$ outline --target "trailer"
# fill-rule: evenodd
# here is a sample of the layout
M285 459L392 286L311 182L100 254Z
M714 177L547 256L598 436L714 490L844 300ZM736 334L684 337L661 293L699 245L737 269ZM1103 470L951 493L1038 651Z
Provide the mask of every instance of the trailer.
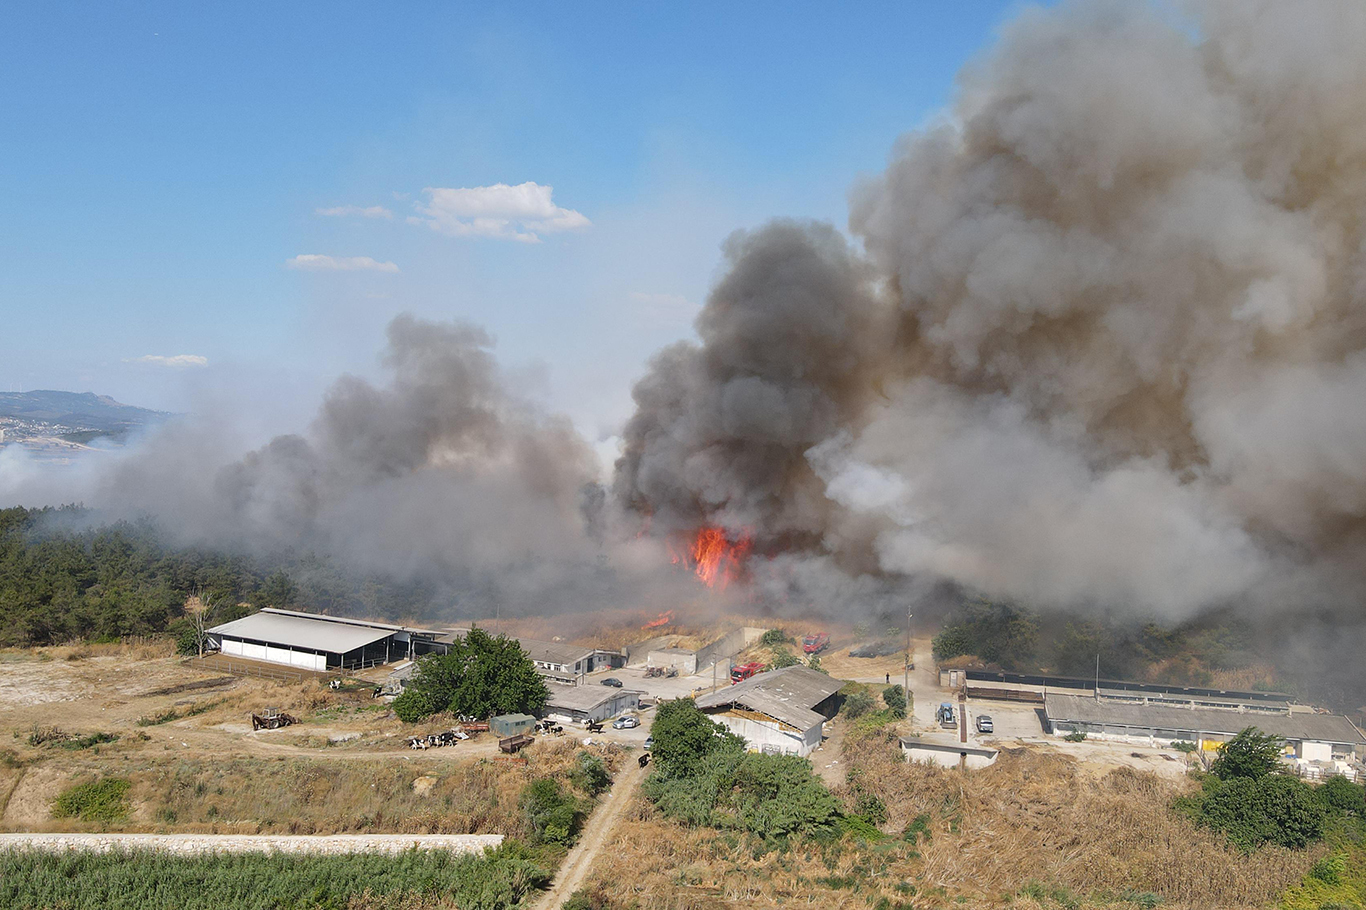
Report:
M509 754L514 754L518 752L534 741L534 737L529 734L523 733L508 737L500 740L498 744L500 751Z
M267 708L262 716L254 713L250 714L253 731L264 729L273 730L298 723L298 718L283 712L277 708Z

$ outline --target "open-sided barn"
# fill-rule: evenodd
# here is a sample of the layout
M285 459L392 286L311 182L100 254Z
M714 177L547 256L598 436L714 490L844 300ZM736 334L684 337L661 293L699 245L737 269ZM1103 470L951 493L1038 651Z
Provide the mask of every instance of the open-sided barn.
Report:
M711 717L745 739L753 751L788 753L807 756L821 743L824 721L834 717L839 707L841 682L804 666L792 666L758 674L745 681L698 698L695 705Z

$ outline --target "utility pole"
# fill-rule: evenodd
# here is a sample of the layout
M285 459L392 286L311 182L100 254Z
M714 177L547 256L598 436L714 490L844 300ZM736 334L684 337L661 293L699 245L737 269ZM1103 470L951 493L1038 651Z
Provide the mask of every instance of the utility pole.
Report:
M908 607L907 622L907 645L906 656L903 669L903 692L909 704L909 671L912 659L912 649L911 622L913 614Z
M1100 656L1097 652L1096 659L1095 682L1094 697L1098 700L1099 698L1099 662Z

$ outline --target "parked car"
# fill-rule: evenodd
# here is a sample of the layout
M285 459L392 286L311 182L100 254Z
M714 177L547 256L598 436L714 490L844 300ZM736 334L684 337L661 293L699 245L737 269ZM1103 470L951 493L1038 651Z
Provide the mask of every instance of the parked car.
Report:
M601 685L619 688L623 687L622 681L614 677L608 677L601 680Z
M978 715L975 722L978 733L994 733L994 725L991 716L987 715Z
M640 722L638 718L629 715L617 718L612 725L614 729L631 729L640 726Z
M654 742L652 734L647 736L647 739L645 740L644 747L647 751L654 747Z

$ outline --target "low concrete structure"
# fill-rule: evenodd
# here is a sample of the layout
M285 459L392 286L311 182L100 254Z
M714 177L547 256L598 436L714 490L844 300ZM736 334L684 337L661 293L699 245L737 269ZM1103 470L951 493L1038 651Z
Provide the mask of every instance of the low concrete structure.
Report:
M550 695L542 713L546 718L566 723L578 723L599 722L626 712L640 709L641 692L605 686L566 686L553 684L549 687Z
M677 648L668 648L650 651L647 656L646 666L652 668L674 669L683 675L692 675L697 672L698 662L698 656L696 651Z
M696 705L713 719L744 738L752 751L808 755L821 743L824 722L834 717L842 700L838 694L842 682L803 666L793 666L758 674L745 681L697 698Z
M998 755L998 750L960 741L958 737L930 734L900 738L902 752L908 761L931 763L945 767L975 769L993 764Z
M1366 756L1366 736L1345 716L1305 711L1274 713L1265 710L1251 711L1206 706L1196 701L1179 706L1138 702L1101 696L1062 695L1051 692L1045 697L1045 712L1049 731L1059 736L1083 731L1088 737L1164 746L1177 741L1193 742L1202 749L1213 750L1249 726L1285 739L1295 757L1312 762Z

